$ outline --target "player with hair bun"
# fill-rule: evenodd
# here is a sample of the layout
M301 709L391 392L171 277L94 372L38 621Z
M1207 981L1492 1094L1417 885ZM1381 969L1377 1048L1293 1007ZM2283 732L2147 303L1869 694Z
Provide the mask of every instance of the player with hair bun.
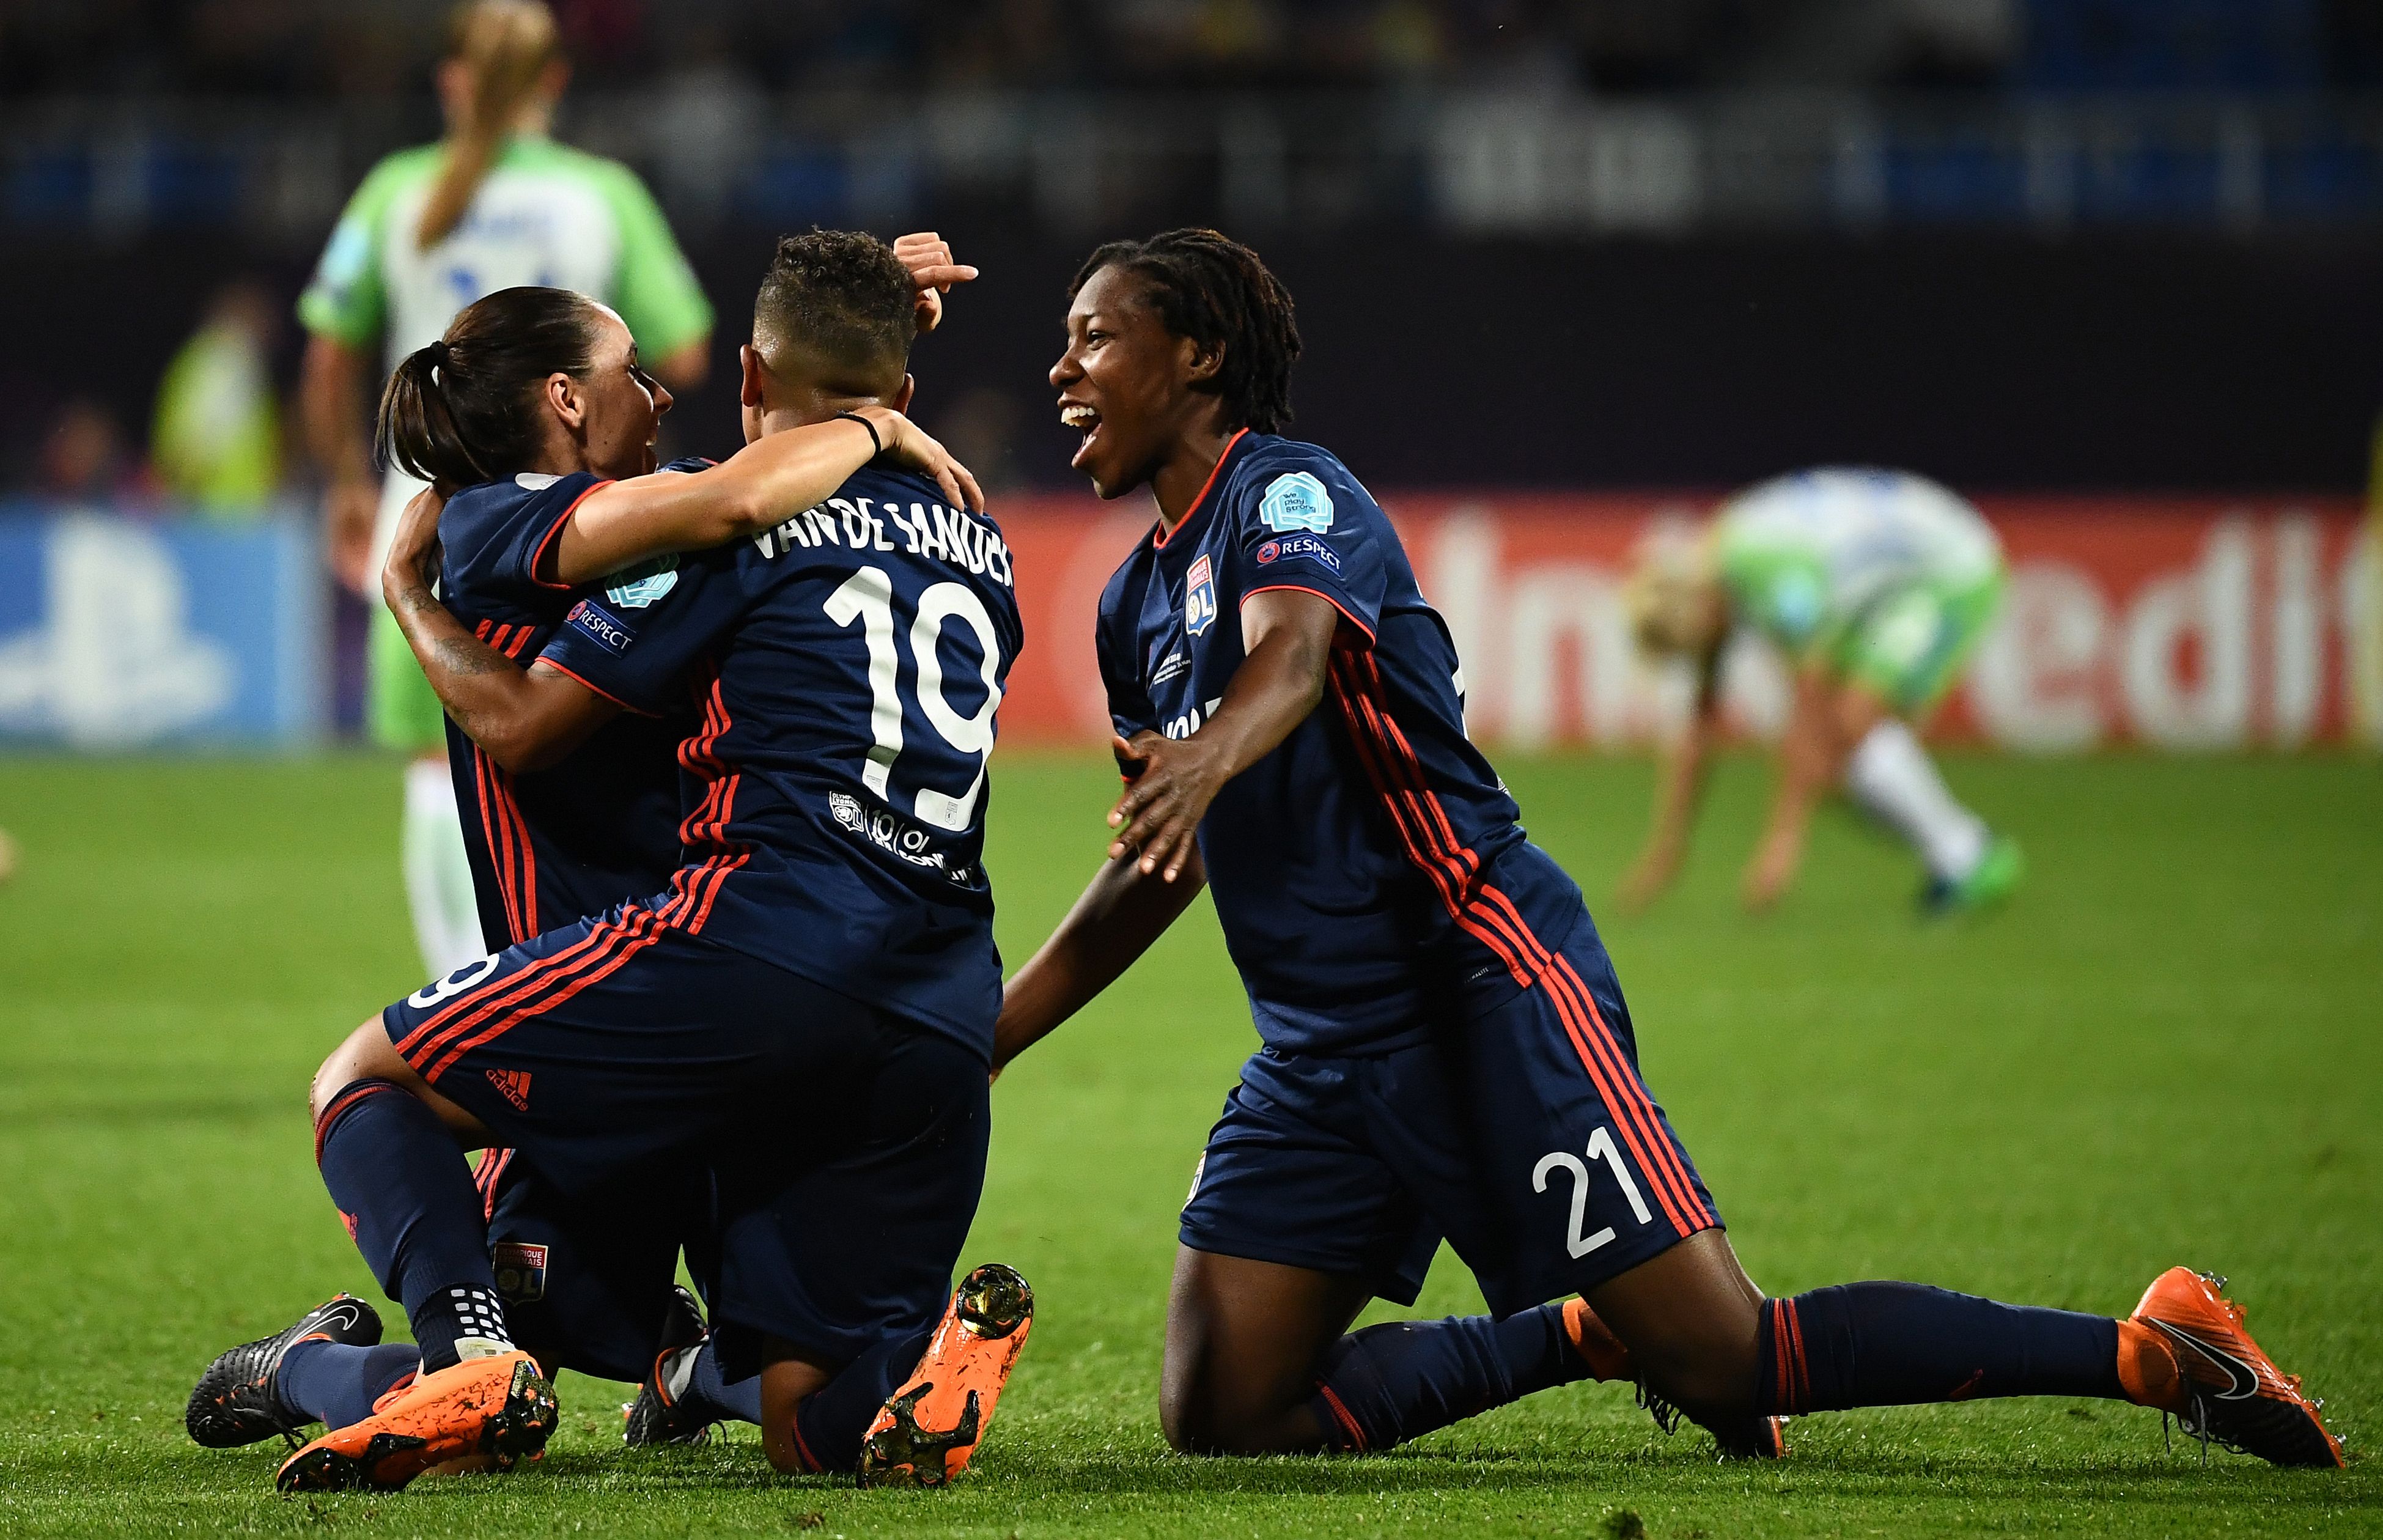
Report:
M315 1082L317 1164L359 1249L413 1323L415 1350L377 1347L378 1319L345 1296L218 1360L191 1398L191 1432L204 1443L244 1443L320 1419L329 1430L283 1464L282 1487L396 1486L458 1458L506 1466L541 1447L556 1411L541 1371L556 1361L611 1378L664 1377L669 1394L628 1429L633 1443L684 1437L722 1415L757 1421L780 1468L860 1470L865 1481L940 1484L968 1462L1027 1331L1031 1292L1006 1268L979 1268L955 1296L950 1275L982 1177L987 1055L1000 986L980 842L984 760L1017 626L1008 561L971 478L903 417L909 338L938 311L924 293L971 273L853 233L816 232L780 242L744 356L747 448L725 462L653 475L652 437L670 399L643 372L620 318L578 294L512 290L481 301L397 371L383 402L384 452L453 493L410 506L383 577L387 598L459 729L454 754L500 790L570 784L576 801L523 796L493 827L513 943L392 1005L327 1058ZM626 869L653 856L650 775L684 767L695 786L658 821L670 851L661 879L602 906L604 847ZM897 611L920 662L908 752L872 753L895 670L875 667ZM702 1345L657 1339L670 1308L670 1263L682 1237L714 1312ZM556 1287L523 1300L490 1262L488 1239L531 1225ZM578 881L577 900L525 935L519 916L542 914L518 864L521 845ZM475 1192L458 1147L519 1152ZM649 745L617 733L693 710L684 729ZM535 1213L505 1208L522 1164L540 1178ZM981 647L966 677L934 678L933 663ZM845 816L899 793L903 816ZM685 561L620 570L623 562L700 547Z
M1638 1073L1634 1022L1577 886L1523 831L1514 800L1463 732L1458 658L1390 524L1364 487L1327 450L1282 437L1299 339L1290 296L1253 253L1211 230L1181 230L1097 249L1070 285L1066 350L1050 373L1063 422L1082 435L1073 462L1105 499L1149 487L1159 516L1104 591L1095 639L1127 785L1111 813L1109 858L1053 936L1008 981L995 1047L1003 1065L1098 996L1208 887L1262 1038L1211 1133L1181 1218L1160 1395L1165 1435L1181 1451L1246 1453L1381 1449L1540 1388L1588 1377L1634 1379L1660 1417L1685 1411L1733 1455L1776 1456L1784 1415L1859 1406L2046 1393L2129 1399L2182 1416L2190 1429L2285 1464L2339 1465L2341 1454L2309 1398L2260 1351L2212 1280L2177 1267L2155 1282L2129 1320L2014 1306L1903 1283L1862 1283L1767 1300L1740 1268L1704 1183ZM1347 1329L1374 1296L1410 1304L1443 1236L1475 1274L1493 1315Z
M637 341L648 374L671 389L693 386L708 370L712 310L650 193L627 166L557 143L548 130L569 76L553 16L540 0L470 0L455 8L435 81L449 131L441 142L398 151L377 164L350 198L297 306L307 338L300 393L307 440L329 482L326 506L327 558L340 578L360 594L369 593L401 510L424 484L399 465L374 466L364 428L372 383L442 336L456 314L485 296L516 286L577 290L610 306ZM442 713L388 615L375 607L367 653L366 732L378 746L413 753L403 793L401 864L416 939L427 972L444 974L481 955L502 933L483 933L445 757Z

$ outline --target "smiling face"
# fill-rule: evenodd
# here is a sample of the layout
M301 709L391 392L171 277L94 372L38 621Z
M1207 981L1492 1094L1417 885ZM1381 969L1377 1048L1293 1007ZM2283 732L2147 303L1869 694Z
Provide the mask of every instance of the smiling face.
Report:
M1143 281L1119 266L1104 266L1083 284L1069 307L1067 349L1050 372L1063 423L1082 436L1070 465L1087 475L1101 498L1115 499L1151 479L1185 433L1221 409L1218 397L1195 386L1214 374L1215 360L1202 357L1194 341L1170 333L1144 294Z
M595 307L596 336L585 377L556 376L549 380L549 396L566 380L579 417L574 430L588 470L616 479L648 474L659 464L654 449L661 419L673 402L668 391L638 364L635 340L617 314L601 305Z

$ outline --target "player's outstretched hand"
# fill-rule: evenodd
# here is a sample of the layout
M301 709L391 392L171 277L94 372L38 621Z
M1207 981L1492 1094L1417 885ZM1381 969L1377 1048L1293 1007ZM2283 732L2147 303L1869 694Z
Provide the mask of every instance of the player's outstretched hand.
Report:
M910 274L917 293L916 329L922 334L934 330L944 313L944 297L954 285L971 281L979 276L978 268L955 262L949 244L934 231L901 235L894 243L894 252Z
M1117 833L1107 849L1111 860L1136 858L1142 874L1160 874L1168 883L1176 881L1195 851L1195 837L1202 818L1231 772L1226 751L1196 734L1179 741L1145 729L1131 739L1113 738L1113 751L1130 776L1129 785L1107 819Z
M935 439L903 414L888 411L882 415L872 413L873 424L884 439L885 454L899 465L935 481L954 505L963 505L971 511L983 512L985 505L982 492L972 474Z
M399 520L380 574L384 598L394 606L396 595L418 587L426 589L436 585L440 560L438 524L447 498L436 486L424 488L408 502Z

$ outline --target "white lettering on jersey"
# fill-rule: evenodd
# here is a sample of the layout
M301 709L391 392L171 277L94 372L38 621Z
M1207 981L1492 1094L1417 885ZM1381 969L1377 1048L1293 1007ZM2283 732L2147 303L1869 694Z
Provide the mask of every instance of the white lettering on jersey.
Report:
M1014 561L1006 544L994 530L963 511L939 504L911 503L906 514L899 505L888 501L872 512L870 499L848 499L836 497L753 536L756 548L766 560L796 548L843 546L858 550L893 551L900 548L913 555L931 556L976 575L989 575L1005 586L1014 587ZM886 537L887 521L908 540L902 547Z
M1213 717L1221 705L1221 696L1206 701L1204 707L1197 707L1166 725L1163 734L1170 739L1180 740L1198 731L1205 720Z

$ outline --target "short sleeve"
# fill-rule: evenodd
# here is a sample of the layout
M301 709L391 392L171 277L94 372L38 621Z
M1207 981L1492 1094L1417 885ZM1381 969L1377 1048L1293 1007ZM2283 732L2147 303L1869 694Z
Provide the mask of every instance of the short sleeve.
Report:
M747 607L735 547L683 557L665 557L633 567L585 590L556 629L538 659L631 711L662 716L681 703L685 682L697 664L734 632Z
M387 299L382 277L382 248L387 213L406 173L405 158L394 155L377 166L353 193L340 218L298 302L298 316L309 334L325 337L358 352L366 351L379 344L386 323Z
M1296 456L1276 454L1238 480L1233 493L1241 557L1233 602L1237 606L1258 593L1285 589L1314 593L1332 603L1368 647L1378 631L1380 608L1387 591L1386 516L1366 490L1330 456L1318 452Z
M549 595L567 586L537 578L540 558L558 537L574 508L588 495L610 482L583 472L559 477L525 474L507 483L469 489L451 503L441 518L440 533L447 566L469 590L517 602L535 593Z
M1138 732L1157 730L1156 713L1137 671L1133 670L1116 634L1115 593L1105 595L1094 634L1097 662L1113 726L1119 736L1130 740Z
M713 321L712 308L648 189L625 167L611 166L602 182L619 234L619 259L610 300L636 341L643 360L649 366L710 334Z

